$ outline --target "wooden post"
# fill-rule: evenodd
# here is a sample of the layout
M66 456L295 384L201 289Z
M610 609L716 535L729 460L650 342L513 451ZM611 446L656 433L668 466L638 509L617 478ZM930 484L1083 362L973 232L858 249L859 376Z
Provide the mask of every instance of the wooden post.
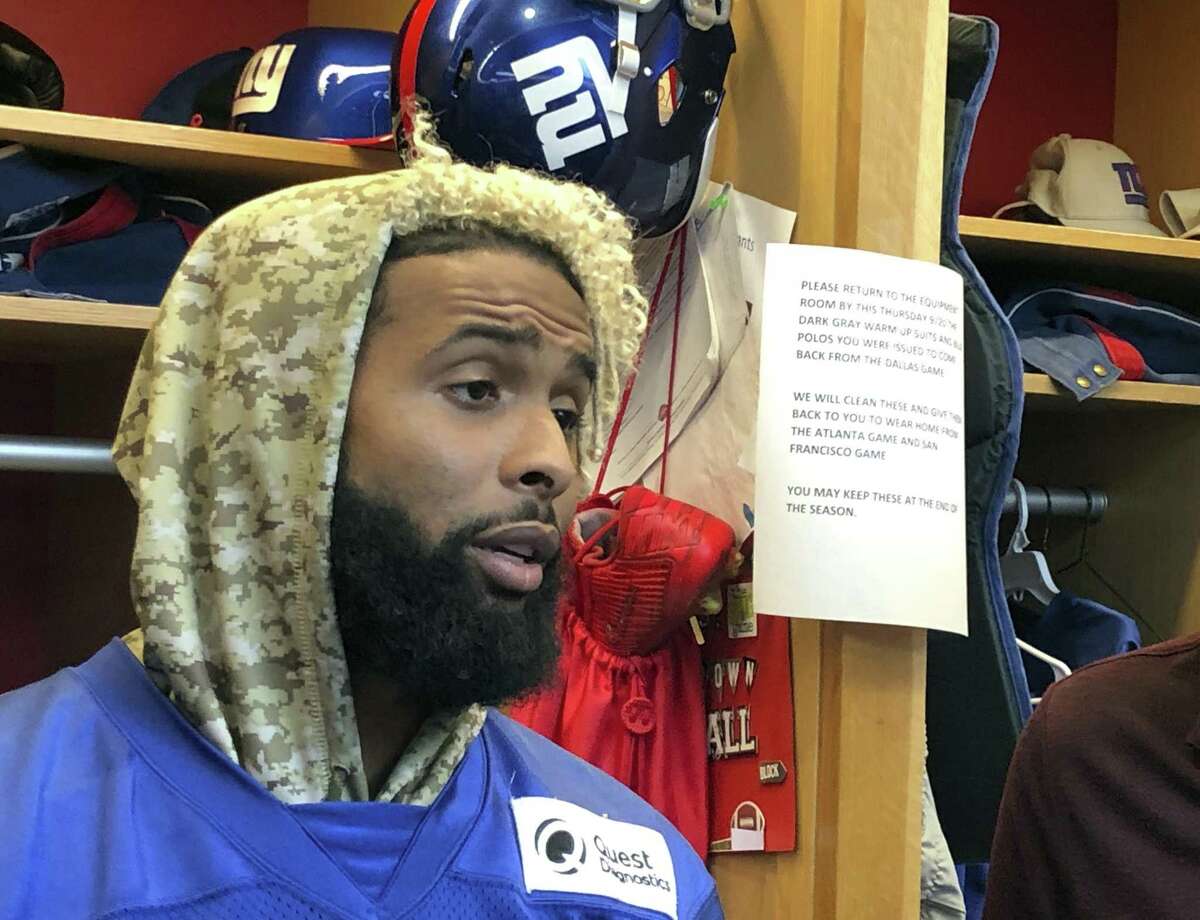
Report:
M723 115L716 174L746 192L799 211L794 241L859 248L932 261L938 258L948 9L946 0L745 0L735 4L734 21L739 50L730 73L729 96ZM920 803L924 740L925 640L924 631L837 623L795 622L792 631L797 750L798 850L790 855L720 855L712 864L730 918L788 917L815 920L901 920L918 917L921 826Z

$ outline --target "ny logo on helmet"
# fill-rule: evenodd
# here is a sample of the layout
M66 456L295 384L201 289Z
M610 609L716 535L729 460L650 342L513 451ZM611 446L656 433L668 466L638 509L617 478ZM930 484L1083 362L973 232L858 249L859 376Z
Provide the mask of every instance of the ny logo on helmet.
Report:
M277 104L287 67L296 49L296 44L267 45L253 55L245 66L235 93L232 110L234 116L250 113L264 113L273 111Z
M590 38L578 36L512 62L512 73L521 84L535 77L556 70L554 76L523 88L522 93L530 114L536 119L536 130L549 170L554 171L562 168L570 157L606 143L605 129L596 120L597 109L595 97L584 88L585 70L599 99L610 136L615 139L627 133L625 114L630 80L620 75L610 76L599 49ZM568 104L549 110L551 103L571 99ZM635 13L622 10L620 16L636 17Z

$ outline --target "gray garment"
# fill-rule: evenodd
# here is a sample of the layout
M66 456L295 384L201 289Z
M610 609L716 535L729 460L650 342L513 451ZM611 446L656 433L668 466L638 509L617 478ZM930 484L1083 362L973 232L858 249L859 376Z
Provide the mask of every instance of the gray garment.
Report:
M923 772L922 813L922 843L920 920L965 920L966 908L949 848L939 821L927 770Z

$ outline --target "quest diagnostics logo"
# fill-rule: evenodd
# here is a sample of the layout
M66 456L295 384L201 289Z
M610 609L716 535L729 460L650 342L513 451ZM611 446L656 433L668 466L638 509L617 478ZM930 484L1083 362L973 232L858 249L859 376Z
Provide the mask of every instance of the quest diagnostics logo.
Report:
M563 819L553 818L542 822L534 833L534 845L536 853L552 865L554 873L565 875L575 874L587 860L587 846L583 839L574 833Z
M597 834L592 840L599 855L601 872L610 875L621 884L647 886L669 892L673 890L670 881L654 873L655 868L650 854L645 850L629 850L609 845Z
M677 882L670 848L662 832L644 825L611 819L564 800L545 797L513 798L511 805L526 891L606 898L659 912L678 920Z

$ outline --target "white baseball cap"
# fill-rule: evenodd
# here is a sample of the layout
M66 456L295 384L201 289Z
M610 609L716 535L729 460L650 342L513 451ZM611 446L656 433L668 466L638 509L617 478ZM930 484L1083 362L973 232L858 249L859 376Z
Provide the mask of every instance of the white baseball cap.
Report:
M1172 236L1183 239L1190 239L1200 236L1200 189L1186 189L1188 190L1165 191L1161 194L1159 202L1164 221Z
M1166 237L1166 233L1150 222L1147 198L1137 167L1126 153L1114 145L1098 140L1073 138L1061 133L1035 149L1031 155L1029 172L1017 192L1024 199L1001 208L994 216L1054 223L1074 227Z

